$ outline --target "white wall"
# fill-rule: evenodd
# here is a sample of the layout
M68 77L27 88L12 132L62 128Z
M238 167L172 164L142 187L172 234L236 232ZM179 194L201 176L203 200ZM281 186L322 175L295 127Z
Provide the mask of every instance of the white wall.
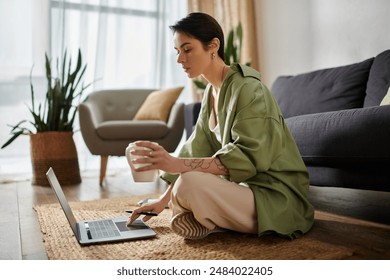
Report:
M390 48L390 1L386 0L262 0L256 0L256 16L258 35L259 63L264 83L270 87L278 75L292 75L313 70L358 62L374 56L383 51Z

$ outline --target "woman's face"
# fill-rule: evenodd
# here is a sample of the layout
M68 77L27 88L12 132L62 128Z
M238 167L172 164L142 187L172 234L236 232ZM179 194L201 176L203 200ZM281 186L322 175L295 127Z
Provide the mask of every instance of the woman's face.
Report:
M182 65L183 68L189 78L194 78L205 73L211 61L211 56L212 50L205 50L202 42L181 32L174 32L174 46L177 51L177 62Z

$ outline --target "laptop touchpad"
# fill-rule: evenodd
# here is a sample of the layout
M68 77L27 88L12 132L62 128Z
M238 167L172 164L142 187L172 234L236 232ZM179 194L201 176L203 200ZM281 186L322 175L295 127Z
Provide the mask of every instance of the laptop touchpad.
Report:
M121 232L133 230L148 229L149 227L142 223L143 222L139 223L138 224L136 220L132 225L128 226L126 221L121 221L123 222L115 222L116 225Z

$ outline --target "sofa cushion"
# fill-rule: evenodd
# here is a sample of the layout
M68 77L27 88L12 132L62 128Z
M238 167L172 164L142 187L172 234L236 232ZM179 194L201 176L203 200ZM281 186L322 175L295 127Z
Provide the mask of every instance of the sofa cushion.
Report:
M382 164L390 164L390 149L388 149L390 136L390 106L376 106L374 107L353 109L306 115L298 116L286 119L286 123L295 139L303 159L307 165L312 165L333 166L339 164L363 165Z
M366 86L370 69L374 59L370 58L362 62L344 66L319 70L294 76L281 76L277 78L272 87L272 91L280 107L285 118L300 115L363 107L364 100L366 92Z
M381 102L386 94L387 91L390 85L390 49L381 53L375 58L369 74L367 85L366 97L364 101L364 107L374 106L378 106Z

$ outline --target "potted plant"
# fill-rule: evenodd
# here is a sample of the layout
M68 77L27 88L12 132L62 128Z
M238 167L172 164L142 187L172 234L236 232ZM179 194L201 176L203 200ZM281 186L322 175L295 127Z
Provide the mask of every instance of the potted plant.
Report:
M71 58L67 59L67 52L65 51L61 66L57 58L57 74L55 77L52 72L51 61L45 53L45 62L47 85L47 92L43 103L35 101L34 90L30 77L31 99L31 107L27 106L32 117L32 120L23 120L12 126L11 132L12 136L1 148L5 148L21 135L30 135L30 148L33 173L32 185L49 185L46 177L46 173L49 167L53 167L60 183L64 185L76 184L81 182L77 152L73 138L73 126L78 106L84 91L90 85L84 86L82 81L87 66L82 63L81 51L78 50L77 62L73 71Z

